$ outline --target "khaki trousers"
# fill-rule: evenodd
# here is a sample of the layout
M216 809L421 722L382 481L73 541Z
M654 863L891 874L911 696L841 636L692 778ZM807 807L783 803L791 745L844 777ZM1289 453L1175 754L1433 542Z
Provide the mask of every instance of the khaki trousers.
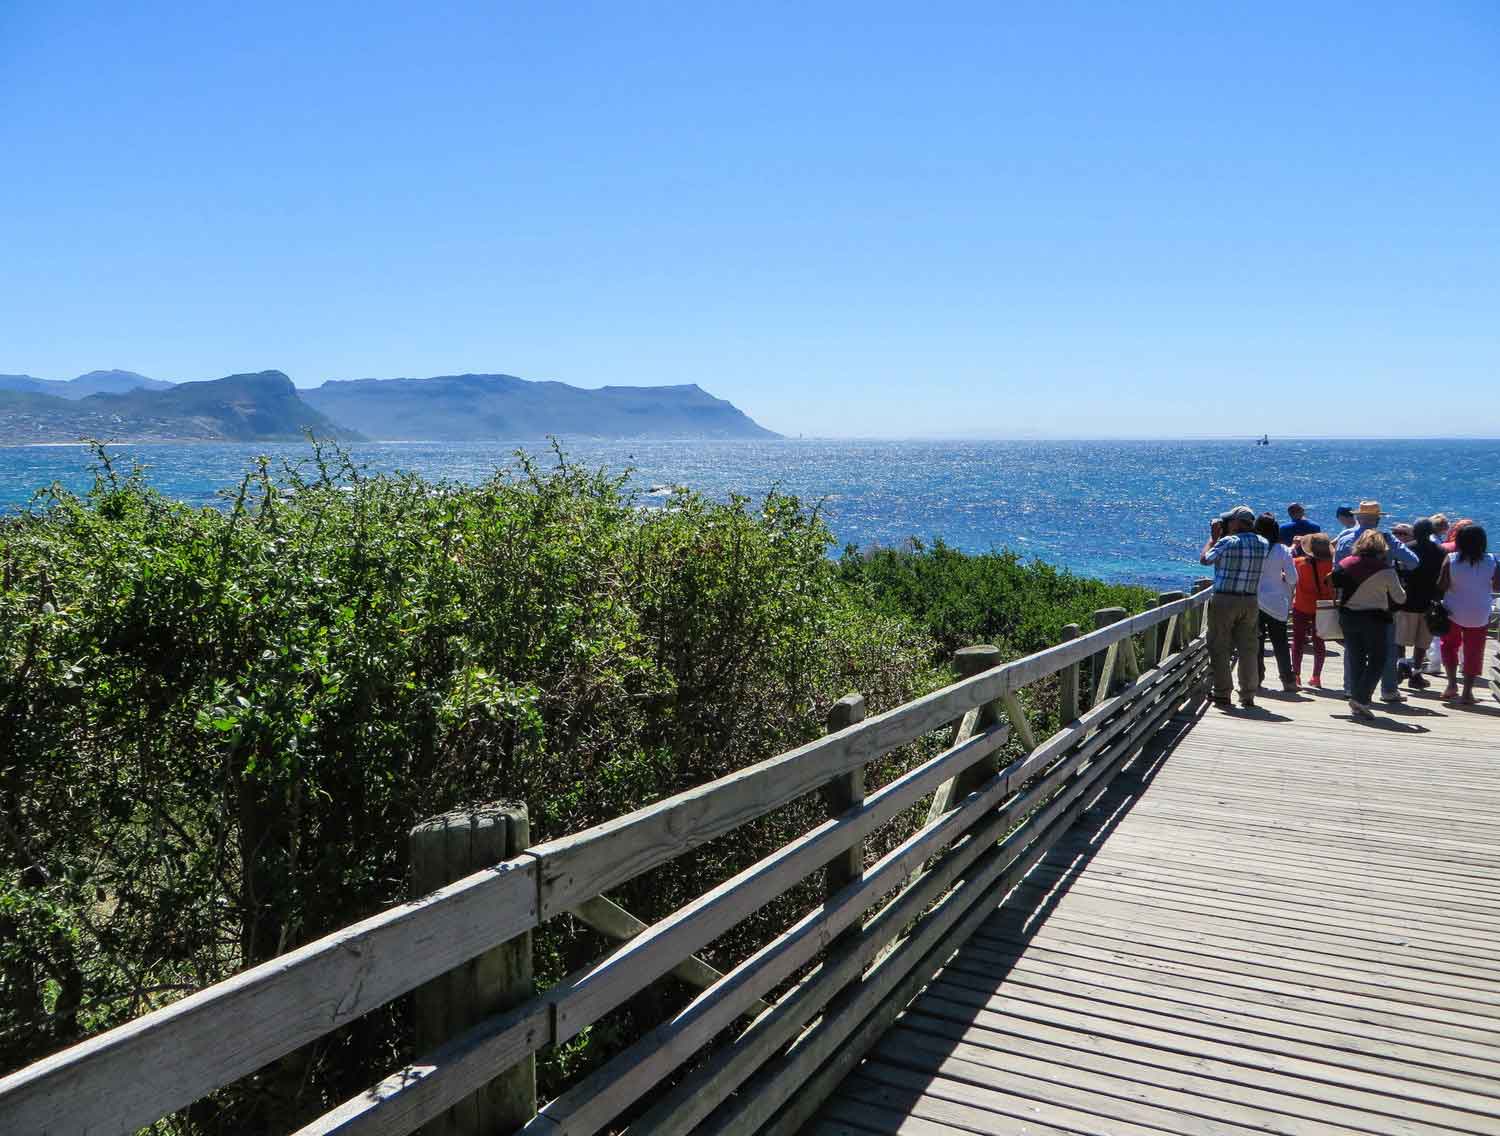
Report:
M1231 695L1231 654L1238 652L1237 665L1241 698L1252 698L1258 686L1258 666L1259 646L1258 635L1259 609L1257 596L1214 593L1208 607L1207 647L1211 664L1215 699L1228 699Z

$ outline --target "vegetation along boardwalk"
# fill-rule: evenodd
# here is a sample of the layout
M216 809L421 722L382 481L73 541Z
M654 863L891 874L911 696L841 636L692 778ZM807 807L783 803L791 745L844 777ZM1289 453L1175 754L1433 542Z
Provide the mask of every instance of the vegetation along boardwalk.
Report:
M1136 615L1110 607L1048 649L1004 663L994 646L960 650L954 684L876 715L854 694L832 707L826 736L576 834L532 844L524 810L489 809L433 818L412 831L415 898L0 1078L0 1133L127 1133L256 1076L272 1086L305 1075L304 1054L371 1009L411 994L417 1055L405 1066L369 1069L370 1088L291 1118L301 1136L423 1132L561 1134L937 1134L1500 1133L1500 705L1448 709L1430 694L1356 724L1333 692L1265 698L1259 711L1206 714L1202 593L1167 593ZM759 859L648 924L606 894L704 844L746 838ZM547 1102L537 1101L534 1055L567 1042L645 993L654 997L660 1023L632 1035ZM577 918L620 943L560 982L533 989L531 933L552 918ZM708 945L786 893L806 912L718 970L701 957ZM743 836L757 819L802 801L806 830L775 848Z
M1331 692L1266 698L1254 712L1189 711L1109 791L976 932L840 1087L812 1129L821 1136L875 1133L1186 1134L1500 1133L1500 711L1488 696L1473 710L1443 706L1432 688L1360 727L1336 696L1341 674L1334 659L1326 676Z

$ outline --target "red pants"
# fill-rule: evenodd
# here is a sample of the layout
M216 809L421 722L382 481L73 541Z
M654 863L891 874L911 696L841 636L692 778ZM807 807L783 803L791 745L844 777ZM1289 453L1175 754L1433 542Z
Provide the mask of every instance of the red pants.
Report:
M1302 660L1307 641L1311 638L1313 653L1313 676L1320 678L1326 655L1326 642L1315 634L1316 619L1315 615L1294 610L1292 614L1292 631L1291 663L1294 674L1300 679Z
M1466 627L1450 621L1450 628L1441 639L1441 654L1445 669L1456 670L1459 660L1460 646L1463 654L1463 672L1466 677L1475 677L1481 674L1487 627Z

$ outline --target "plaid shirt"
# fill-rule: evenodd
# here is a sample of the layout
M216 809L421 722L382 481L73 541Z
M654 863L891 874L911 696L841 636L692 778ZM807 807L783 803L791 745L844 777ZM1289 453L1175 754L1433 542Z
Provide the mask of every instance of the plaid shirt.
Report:
M1205 554L1205 559L1214 566L1213 590L1217 593L1257 596L1263 566L1269 550L1267 542L1256 533L1243 532L1223 537Z

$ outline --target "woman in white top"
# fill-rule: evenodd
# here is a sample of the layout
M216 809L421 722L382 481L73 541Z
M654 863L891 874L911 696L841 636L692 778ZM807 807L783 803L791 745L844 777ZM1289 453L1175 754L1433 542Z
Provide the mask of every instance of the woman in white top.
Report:
M1450 701L1458 697L1457 674L1460 652L1463 657L1464 682L1461 703L1474 705L1473 685L1482 670L1483 656L1491 610L1491 591L1500 589L1500 564L1494 554L1488 553L1486 533L1482 527L1472 524L1460 529L1455 539L1457 549L1448 556L1439 574L1437 588L1450 614L1450 627L1442 640L1442 657L1448 680L1442 699Z
M1262 568L1258 591L1259 621L1258 671L1263 686L1265 675L1264 649L1267 638L1271 641L1284 691L1294 692L1298 689L1291 663L1288 626L1297 576L1295 562L1289 549L1280 542L1280 529L1272 513L1262 513L1256 520L1255 532L1266 540L1270 547Z

